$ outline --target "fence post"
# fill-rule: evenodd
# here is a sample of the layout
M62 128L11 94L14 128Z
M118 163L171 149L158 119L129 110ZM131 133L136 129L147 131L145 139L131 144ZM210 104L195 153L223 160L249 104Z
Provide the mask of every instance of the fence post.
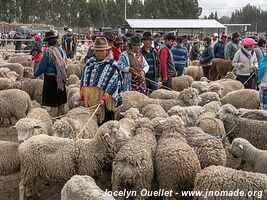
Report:
M6 55L7 53L7 47L8 49L7 45L8 46L7 42L7 38L5 38L5 42L6 50Z

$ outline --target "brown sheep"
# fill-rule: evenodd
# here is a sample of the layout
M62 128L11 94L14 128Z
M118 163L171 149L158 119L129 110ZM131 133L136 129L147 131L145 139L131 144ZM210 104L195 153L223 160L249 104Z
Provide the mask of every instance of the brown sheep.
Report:
M218 58L214 58L213 60L212 58L212 63L211 68L209 74L209 78L212 82L213 81L217 80L224 76L226 76L227 72L229 72L233 70L234 68L230 60L226 60Z

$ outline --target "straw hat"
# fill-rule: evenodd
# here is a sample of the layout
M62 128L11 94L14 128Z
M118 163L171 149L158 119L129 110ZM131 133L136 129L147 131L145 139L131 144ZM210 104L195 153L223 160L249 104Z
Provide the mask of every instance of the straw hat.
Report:
M95 42L92 48L92 50L107 50L111 48L108 46L107 39L104 37L97 37L95 40Z

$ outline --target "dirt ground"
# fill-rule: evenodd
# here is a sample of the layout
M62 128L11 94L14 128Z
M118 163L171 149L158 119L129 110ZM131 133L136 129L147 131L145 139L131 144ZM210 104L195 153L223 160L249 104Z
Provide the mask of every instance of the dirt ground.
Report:
M19 194L19 182L20 176L18 172L17 174L13 174L8 176L0 176L0 200L18 200ZM46 186L45 184L39 183L38 186L38 190L41 196L41 198L37 200L60 200L60 192L63 186L63 184L58 184ZM8 128L11 126L4 125L0 125L0 140L11 141L15 141L16 143L17 139L16 130Z

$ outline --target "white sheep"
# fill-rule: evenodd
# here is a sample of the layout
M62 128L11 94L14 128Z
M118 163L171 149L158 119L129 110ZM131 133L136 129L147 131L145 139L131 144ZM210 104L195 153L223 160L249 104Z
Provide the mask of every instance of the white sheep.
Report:
M197 89L200 95L201 94L207 92L208 92L209 88L209 83L205 81L194 81L191 85L190 87Z
M150 94L150 98L157 99L174 99L178 97L179 96L179 92L175 91L172 91L164 89L159 89L154 91Z
M9 71L12 71L16 72L19 76L18 75L17 80L19 80L23 79L24 68L21 64L17 63L2 63L0 66L0 68L7 68L11 70Z
M202 106L206 105L206 104L211 102L214 101L220 101L220 98L218 94L214 92L205 92L207 93L203 93L198 96L201 98L201 101L199 105Z
M240 81L228 79L224 79L216 81L210 83L209 87L209 91L214 92L215 92L221 97L223 97L229 93L233 91L244 89L244 87L242 83Z
M85 139L89 139L94 137L97 131L98 127L97 121L97 117L93 116L92 120L88 123L89 118L93 115L93 110L85 107L79 107L69 111L65 116L53 123L52 130L54 136L68 138L76 138L81 133L80 137Z
M103 170L111 166L112 161L120 147L120 142L129 140L129 134L120 128L119 122L115 121L109 121L101 126L98 130L97 133L93 139L80 139L76 140L72 139L62 138L45 135L40 135L34 136L22 143L20 145L18 149L21 170L20 195L20 200L25 199L25 189L32 186L35 186L38 179L42 179L45 181L66 181L76 174L83 175L88 175L99 179ZM37 193L37 188L35 187L31 196L36 199Z
M0 141L0 175L6 175L13 174L19 172L20 165L19 161L18 152L18 143L7 141Z
M35 135L45 134L50 135L52 135L52 119L46 109L40 108L37 107L30 110L26 117L21 119L15 124L14 128L16 128L18 135L18 141L23 142Z
M153 118L160 117L164 118L168 117L168 115L165 111L160 105L154 104L150 104L146 106L142 109L141 114L145 117L149 118L151 121Z
M79 81L80 81L78 76L74 74L72 74L68 77L70 78L67 78L67 84L66 82L67 87L68 85L72 85L77 84L79 87Z
M194 80L191 76L185 75L183 76L181 76L172 78L172 89L176 91L182 91L187 88L189 88L191 84L192 84Z
M68 91L67 95L67 99L69 110L74 109L72 108L76 108L80 106L84 106L83 105L84 102L80 100L80 88L78 87L72 87L74 88L70 88Z
M188 66L185 70L185 75L187 75L191 76L194 80L194 81L198 81L204 76L202 67L200 66Z
M85 176L75 175L66 183L61 191L61 200L115 200L115 198L111 196L110 196L100 189L96 184L93 178L89 176L83 175Z

